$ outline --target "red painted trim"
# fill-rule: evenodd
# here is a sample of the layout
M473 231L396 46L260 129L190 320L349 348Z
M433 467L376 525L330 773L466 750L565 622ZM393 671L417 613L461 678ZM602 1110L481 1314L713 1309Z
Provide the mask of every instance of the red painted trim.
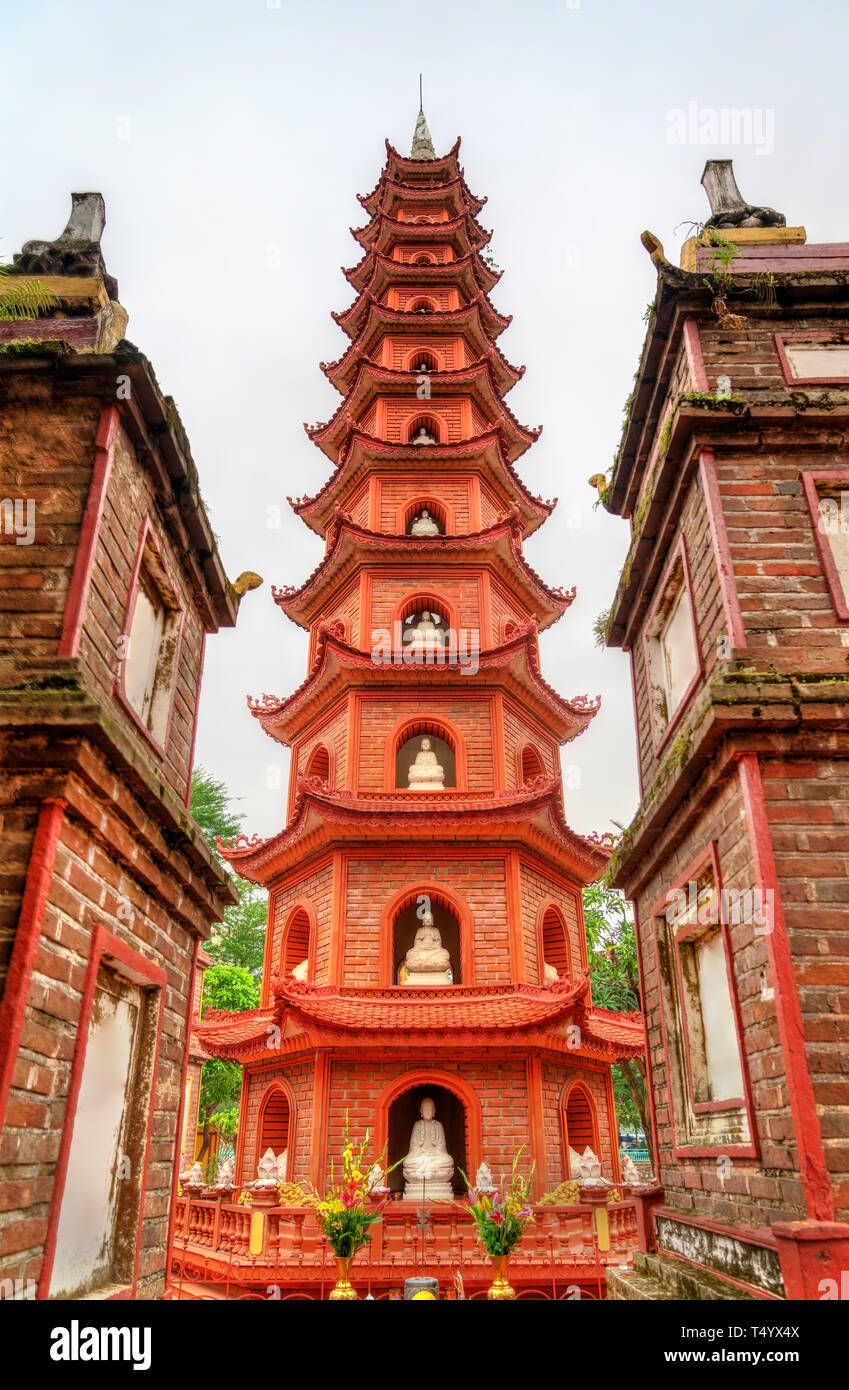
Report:
M642 739L640 735L640 724L636 685L635 654L629 651L630 681L633 710L635 739L637 744L637 766L640 801L644 798L644 778L642 761ZM651 687L650 672L647 667L646 673L649 697L651 701ZM649 709L649 718L651 721L651 713Z
M160 757L165 757L169 739L176 698L183 629L186 615L186 606L172 577L153 528L149 514L146 514L141 524L122 631L121 638L129 638L139 589L139 578L146 545L149 539L156 550L167 577L174 601L180 615L175 636L174 661L168 710L163 740L161 744L138 714L126 694L125 683L126 662L121 661L113 685L113 692L140 732Z
M796 333L787 333L777 332L774 336L775 343L785 384L789 386L803 385L849 385L849 376L826 377L800 376L795 375L786 352L785 343L789 341L809 342L832 342L841 346L846 346L835 333L829 332L812 333L803 331Z
M833 1195L828 1173L813 1088L808 1071L804 1027L774 858L767 810L758 757L755 753L746 753L739 760L739 775L749 829L755 877L761 890L773 893L773 930L764 936L773 980L775 1009L786 1072L788 1094L798 1149L800 1171L808 1215L814 1220L831 1221L834 1215Z
M646 1028L646 1048L643 1058L646 1070L645 1083L647 1108L652 1131L654 1168L655 1175L659 1180L660 1170L660 1150L654 1102L656 1092L652 1077L651 1051ZM646 1017L646 999L645 978L640 923L636 901L631 904L633 910L641 1007L644 1017ZM662 998L659 993L659 1000L662 1014Z
M101 524L114 457L114 449L119 421L119 412L116 404L103 406L95 442L95 458L90 486L82 521L78 546L64 611L62 631L57 656L62 657L74 657L78 653Z
M170 1259L176 1227L176 1207L178 1192L181 1145L186 1103L186 1090L189 1063L192 1017L198 957L201 941L196 936L193 940L192 961L185 1018L185 1036L181 1069L180 1092L174 1150L174 1167L170 1202L165 1281L167 1290L170 1284ZM191 1152L190 1167L194 1160L195 1131L191 1136ZM199 1098L201 1076L199 1072L197 1080L198 1092L196 1114L199 1113ZM202 1006L202 988L199 1004ZM190 1141L187 1133L186 1142Z
M240 1187L243 1182L244 1151L246 1143L246 1129L247 1103L252 1072L246 1065L242 1071L239 1104L237 1137L234 1170L235 1184Z
M735 574L712 450L701 450L699 457L699 469L717 565L719 584L726 624L733 648L737 650L746 650L747 643Z
M683 322L683 340L694 392L705 393L710 391L700 339L698 324L693 317L688 316Z
M39 943L43 918L53 879L57 846L60 838L64 814L64 807L57 802L45 801L40 805L29 861L21 905L0 1011L0 1130L4 1123L25 1016L30 985Z
M58 1233L58 1227L87 1048L89 1028L100 961L105 956L118 965L119 971L139 985L159 990L159 1014L155 1030L155 1044L148 1103L148 1115L139 1193L139 1209L134 1247L132 1297L136 1292L144 1215L147 1173L155 1112L154 1097L156 1092L167 980L166 971L114 936L102 926L97 926L92 936L91 949L77 1027L74 1054L53 1187L43 1259L37 1294L38 1299L48 1299Z
M607 1068L605 1072L605 1081L608 1115L608 1121L611 1143L611 1157L612 1177L614 1182L621 1182L621 1163L619 1149L619 1140L618 1117L616 1109L612 1072L612 1068Z
M827 535L821 528L821 515L819 511L819 483L839 483L849 495L849 469L820 472L803 471L800 475L811 519L815 543L837 617L842 620L849 620L849 597L841 580Z
M649 703L649 721L655 757L659 755L685 711L694 692L703 679L704 665L693 595L686 543L682 533L673 549L658 585L651 608L643 624L641 636ZM649 644L649 630L652 626L656 612L663 600L672 574L680 559L682 565L683 577L691 621L697 664L696 671L662 733L658 736L654 707L651 656Z
M192 782L192 775L194 766L200 702L205 660L206 632L204 630L201 634L201 649L197 683L195 691L191 741L188 768L185 801L186 807L190 806Z

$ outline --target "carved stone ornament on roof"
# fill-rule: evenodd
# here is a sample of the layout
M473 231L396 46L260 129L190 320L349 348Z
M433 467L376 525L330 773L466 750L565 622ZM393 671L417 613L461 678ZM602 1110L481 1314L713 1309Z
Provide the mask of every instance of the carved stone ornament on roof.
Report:
M21 252L13 256L12 275L27 274L74 276L101 275L110 299L118 300L118 288L116 280L107 273L100 244L106 221L105 202L100 192L71 193L72 211L63 232L53 241L29 240L23 246Z
M787 223L784 215L769 207L753 206L745 202L737 185L733 169L733 160L721 159L707 161L701 181L710 202L712 216L704 223L705 229L784 227Z

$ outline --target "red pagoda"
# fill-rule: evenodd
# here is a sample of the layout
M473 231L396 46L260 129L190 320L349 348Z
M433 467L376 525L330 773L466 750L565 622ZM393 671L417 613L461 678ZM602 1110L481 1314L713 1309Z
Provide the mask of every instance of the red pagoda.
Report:
M273 591L279 609L310 634L308 677L290 697L252 700L249 708L267 735L292 750L287 825L271 839L241 837L224 848L233 869L270 892L262 1007L246 1015L207 1014L196 1033L207 1054L244 1064L235 1185L252 1183L263 1153L287 1154L287 1177L324 1185L348 1116L352 1134L369 1130L392 1164L405 1156L423 1098L432 1099L453 1165L453 1191L485 1160L498 1181L523 1143L533 1163L537 1200L571 1178L570 1152L593 1148L607 1178L620 1179L610 1064L644 1051L642 1021L592 1007L581 890L604 870L608 843L572 832L565 819L558 748L586 729L600 702L559 696L541 676L537 635L564 615L575 594L547 586L523 557L523 543L555 507L528 492L514 466L540 433L519 423L503 399L522 374L505 359L496 341L509 322L488 299L501 275L486 262L488 235L476 219L485 202L468 190L455 147L437 158L421 111L409 159L390 147L376 190L360 199L370 221L353 234L364 256L345 276L357 294L353 306L334 317L351 341L342 357L321 368L343 399L330 421L306 430L334 467L318 494L291 502L296 512L325 542L324 558L304 584ZM314 1286L324 1254L312 1216L281 1207L248 1232L249 1208L230 1206L216 1224L184 1199L174 1248L205 1250L204 1269L230 1230L228 1277L258 1284ZM470 1227L454 1207L432 1205L424 1228L402 1166L388 1177L393 1198L370 1246L369 1282L378 1293L421 1266L463 1265L467 1282L488 1282ZM513 1283L525 1288L540 1280L540 1264L579 1286L609 1247L622 1259L636 1228L633 1204L609 1206L602 1233L590 1205L549 1206L513 1262ZM185 1257L180 1278L200 1268Z

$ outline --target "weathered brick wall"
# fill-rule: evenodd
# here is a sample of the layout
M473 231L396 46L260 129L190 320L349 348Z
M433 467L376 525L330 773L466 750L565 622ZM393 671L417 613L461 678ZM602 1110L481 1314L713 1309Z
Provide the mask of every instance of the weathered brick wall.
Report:
M101 411L98 400L54 399L50 375L7 373L3 376L2 411L0 415L0 496L33 500L35 507L35 534L33 544L15 544L15 536L0 532L0 677L29 667L33 659L55 656L58 648L69 585L95 457L95 442Z
M717 1143L715 1156L676 1158L673 1152L673 1105L670 1089L672 1082L661 1022L663 1005L651 908L715 839L724 888L753 888L751 853L738 778L731 774L704 808L698 820L646 884L638 899L644 994L660 1155L660 1178L671 1205L736 1225L756 1226L804 1216L796 1139L784 1079L784 1060L779 1040L774 1001L763 995L771 987L765 938L753 922L729 923L735 987L740 1006L745 1066L751 1083L760 1159L732 1157L729 1175L722 1177L726 1165L718 1162L727 1147ZM667 1028L680 1032L680 1023L667 1018Z
M122 720L127 717L123 706L113 696L119 640L123 631L142 524L149 515L171 581L186 610L177 657L173 710L166 756L161 761L163 775L178 795L184 796L189 775L195 712L202 657L203 632L182 565L181 555L162 519L149 475L142 469L126 433L119 428L100 530L80 647L80 658L105 699L110 699Z
M745 323L742 330L730 331L721 327L718 322L707 320L700 325L701 347L710 391L716 390L718 377L724 375L730 376L732 393L756 402L765 395L773 396L776 390L789 392L797 389L817 397L826 388L806 386L804 382L788 387L784 381L774 336L777 332L806 333L834 332L838 334L849 332L849 319L845 314L829 315L827 320L802 313L792 319L777 315L766 319L754 317L744 309Z
M812 1081L827 1164L831 1176L838 1216L844 1220L849 1212L849 1086L845 1044L849 1031L849 833L846 822L849 803L849 762L841 759L762 759L761 772L782 904L793 961L805 1035L807 1068Z
M139 1267L139 1297L155 1297L162 1291L189 987L194 942L192 934L175 919L149 885L138 880L84 821L68 813L63 820L55 867L27 1000L23 1030L0 1152L0 1181L5 1209L0 1220L0 1275L38 1279L65 1113L78 1023L94 927L100 924L167 972L158 1069L152 1086L152 1135L145 1191Z

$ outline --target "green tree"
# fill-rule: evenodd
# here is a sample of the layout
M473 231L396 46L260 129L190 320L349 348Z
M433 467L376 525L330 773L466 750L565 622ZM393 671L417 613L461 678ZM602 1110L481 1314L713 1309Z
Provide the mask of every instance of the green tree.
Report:
M586 887L583 894L586 932L590 956L592 997L595 1005L618 1012L633 1012L641 1009L635 931L629 904L622 893L599 882ZM646 1066L644 1057L622 1060L613 1067L614 1097L619 1120L630 1128L639 1124L645 1135L650 1158L654 1161L646 1091Z
M226 909L222 924L214 926L206 950L218 963L242 967L259 980L262 974L267 914L267 895L263 890L234 874L233 878L240 895L239 903ZM190 809L209 847L219 864L229 870L218 849L216 838L226 840L239 834L245 816L235 810L227 787L201 767L193 771Z
M242 1066L213 1057L203 1065L199 1104L199 1119L203 1132L202 1145L197 1161L203 1161L211 1142L213 1127L230 1138L236 1127L232 1113L235 1109L237 1115L241 1088ZM255 1008L259 1005L260 989L257 980L245 969L234 965L216 964L208 969L204 976L200 1016L204 1017L209 1009L221 1009L240 1012Z

